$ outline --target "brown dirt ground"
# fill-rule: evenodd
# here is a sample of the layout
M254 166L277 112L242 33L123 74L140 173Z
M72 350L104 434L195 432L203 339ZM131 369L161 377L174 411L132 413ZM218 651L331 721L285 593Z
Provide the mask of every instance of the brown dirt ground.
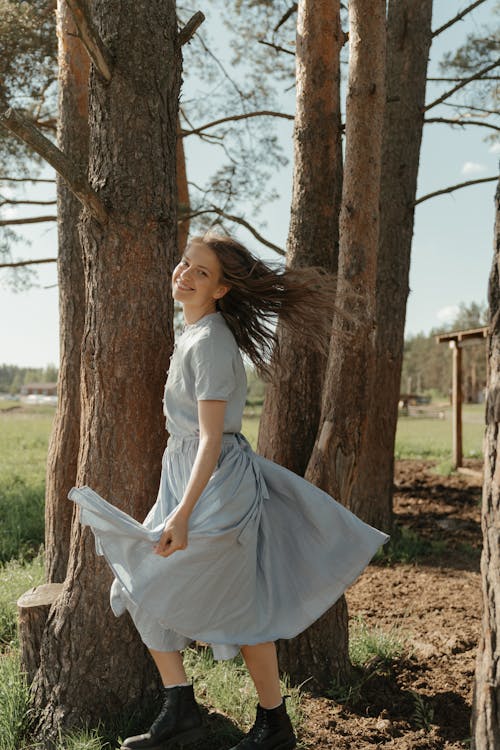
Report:
M480 628L481 588L479 569L481 538L480 522L481 478L455 474L445 478L432 472L433 462L403 460L396 463L395 513L398 522L409 527L429 542L434 542L432 553L421 559L418 564L371 564L346 594L351 617L362 617L367 625L389 631L394 628L405 640L404 656L386 664L373 665L370 677L365 681L358 699L342 704L328 697L303 696L303 708L305 719L300 738L300 747L309 750L361 750L374 747L402 750L454 750L469 747L470 729L469 725L476 651ZM466 466L480 471L482 462L470 460ZM428 721L424 728L419 709L419 704Z

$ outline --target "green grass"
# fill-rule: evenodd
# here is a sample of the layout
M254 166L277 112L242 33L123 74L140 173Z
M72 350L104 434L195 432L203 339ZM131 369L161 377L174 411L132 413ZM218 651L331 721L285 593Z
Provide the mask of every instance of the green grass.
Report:
M396 436L395 454L396 458L407 458L444 461L449 460L452 452L452 423L450 418L444 419L439 419L400 417L398 421ZM463 447L464 457L482 457L482 443L484 431L484 405L463 405Z
M20 669L19 652L13 649L8 652L0 655L0 749L5 750L20 750L23 746L21 742L27 726L29 701L29 690L25 679Z
M27 590L42 583L44 579L44 567L43 556L39 555L29 563L25 564L17 560L13 560L0 567L0 651L17 644L17 614L16 603L18 598Z
M349 632L349 653L352 664L356 667L365 667L373 659L385 662L389 662L401 657L407 648L407 640L400 630L394 627L387 631L380 628L369 628L362 618L358 616L351 621Z
M395 525L392 531L390 540L382 547L377 552L373 559L374 562L384 562L389 564L400 563L412 563L420 561L433 555L442 555L446 550L446 543L441 541L428 540L421 537L415 532L408 527Z
M211 649L207 647L198 649L189 648L184 651L184 662L188 676L193 679L197 695L216 710L230 717L235 723L246 731L253 723L255 719L255 709L258 699L253 683L240 654L235 659L220 661L214 660ZM295 726L299 724L301 719L300 706L300 692L298 687L290 687L288 679L284 679L281 684L283 694L290 695L287 701L287 710Z
M350 620L349 631L349 657L354 668L350 681L346 683L334 678L326 694L339 703L355 705L362 700L364 687L375 677L386 676L390 674L392 662L402 657L409 650L407 638L398 628L394 627L387 631L380 628L369 628L361 616Z

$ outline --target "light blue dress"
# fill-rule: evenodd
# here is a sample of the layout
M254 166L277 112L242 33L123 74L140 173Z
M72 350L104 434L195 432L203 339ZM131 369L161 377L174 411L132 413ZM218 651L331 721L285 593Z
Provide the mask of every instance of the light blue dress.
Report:
M255 453L241 431L247 384L243 360L233 335L220 312L214 312L185 327L174 348L164 392L164 409L169 436L163 458L158 498L142 524L101 497L89 487L73 488L68 497L80 506L80 522L91 527L96 538L96 553L104 555L115 577L110 594L111 607L117 617L128 610L145 645L159 651L181 650L194 640L210 643L216 659L233 658L241 645L294 637L320 617L361 573L379 547L390 537L366 524L322 490L287 469ZM190 516L188 546L165 558L152 552L167 519L182 498L196 455L199 437L196 401L201 399L218 399L227 401L221 452L216 467Z

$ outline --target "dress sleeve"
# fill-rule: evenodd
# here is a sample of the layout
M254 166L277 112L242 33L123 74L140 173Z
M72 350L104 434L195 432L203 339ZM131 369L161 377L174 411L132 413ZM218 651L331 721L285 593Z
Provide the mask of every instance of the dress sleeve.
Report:
M235 358L234 352L227 342L223 341L212 335L199 340L193 348L191 358L194 380L194 391L197 400L229 400L230 395L236 387L236 382L234 362Z

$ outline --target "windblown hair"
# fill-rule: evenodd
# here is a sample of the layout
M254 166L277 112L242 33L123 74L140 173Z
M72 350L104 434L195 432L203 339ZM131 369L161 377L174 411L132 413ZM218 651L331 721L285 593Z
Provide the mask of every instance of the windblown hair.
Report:
M221 283L227 283L231 288L216 304L233 334L239 347L250 359L261 377L269 382L283 367L278 321L293 337L307 348L328 355L333 316L337 311L349 319L350 315L336 305L336 277L320 266L315 266L293 269L264 262L256 257L245 247L230 236L217 234L210 230L203 235L191 238L188 244L200 242L209 247L218 258L222 271Z

